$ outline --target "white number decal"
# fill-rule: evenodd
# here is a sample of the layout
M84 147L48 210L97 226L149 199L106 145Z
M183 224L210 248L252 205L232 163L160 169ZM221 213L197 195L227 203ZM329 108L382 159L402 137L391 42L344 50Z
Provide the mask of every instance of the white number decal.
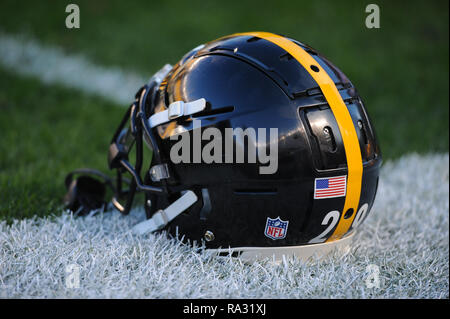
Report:
M331 218L332 220L330 224L321 234L314 238L309 241L309 243L320 243L324 242L327 238L328 233L332 230L339 220L340 216L339 211L331 211L326 215L321 224L326 226ZM356 215L352 224L351 229L356 228L364 219L368 212L369 205L366 203L361 206Z
M339 211L330 211L325 217L322 222L322 225L327 225L330 219L332 219L331 223L330 224L321 234L309 241L309 243L319 243L323 242L327 239L326 235L332 230L339 220L340 216L340 215Z
M351 228L353 229L354 228L358 227L358 226L364 219L367 214L369 205L366 203L361 206L361 207L358 211L356 216L355 217Z

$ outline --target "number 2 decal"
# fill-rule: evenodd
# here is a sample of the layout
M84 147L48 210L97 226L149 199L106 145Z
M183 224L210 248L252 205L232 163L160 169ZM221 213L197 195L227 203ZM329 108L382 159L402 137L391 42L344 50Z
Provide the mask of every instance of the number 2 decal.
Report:
M327 213L323 220L321 224L326 225L329 223L328 227L320 234L316 237L310 240L309 243L313 244L314 243L321 243L325 241L328 237L327 235L333 230L334 226L338 223L340 216L339 211L335 210ZM351 229L356 228L364 219L367 214L368 210L368 204L366 203L361 206L356 215L352 224ZM329 222L331 218L331 222Z
M309 241L309 243L320 243L326 240L327 239L326 235L332 230L339 220L340 215L339 211L335 210L328 213L325 217L322 222L322 225L327 225L330 219L332 219L331 223L330 224L321 234Z

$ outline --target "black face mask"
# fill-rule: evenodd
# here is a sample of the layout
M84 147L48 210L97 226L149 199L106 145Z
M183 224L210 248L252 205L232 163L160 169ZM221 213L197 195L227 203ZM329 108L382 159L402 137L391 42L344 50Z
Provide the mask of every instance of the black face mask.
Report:
M136 99L128 109L112 138L108 154L108 164L110 169L116 170L116 178L115 182L108 176L100 171L92 169L79 169L72 172L67 175L65 184L68 191L64 199L65 207L78 215L85 215L92 210L105 209L107 203L105 199L106 187L110 188L114 194L110 202L123 214L128 214L132 205L136 191L146 192L152 194L168 194L163 180L160 186L145 184L141 178L141 173L143 158L143 132L145 132L146 142L153 152L152 163L161 163L161 157L151 128L148 122L145 106L151 98L153 90L158 82L154 81L143 87L136 93ZM135 146L135 165L131 164L129 160L129 153ZM131 181L122 175L127 172L132 176ZM84 174L74 180L73 175ZM128 189L123 189L123 183L128 184ZM165 170L168 166L162 166ZM151 182L147 178L145 182ZM166 177L167 172L163 172ZM120 203L125 200L125 204Z

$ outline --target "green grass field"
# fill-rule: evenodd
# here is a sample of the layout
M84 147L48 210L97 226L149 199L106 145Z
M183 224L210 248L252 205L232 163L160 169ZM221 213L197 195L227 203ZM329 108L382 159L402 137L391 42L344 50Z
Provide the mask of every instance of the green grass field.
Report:
M366 1L275 1L268 3L257 1L167 1L151 3L147 1L77 1L81 14L81 28L69 30L64 26L66 1L20 1L1 0L0 5L0 31L10 35L21 34L37 40L44 44L61 47L68 54L83 54L98 65L117 66L148 77L165 63L175 63L186 52L199 44L230 33L258 30L280 33L295 38L312 46L325 55L345 72L360 91L378 133L384 158L390 160L406 153L448 152L449 139L448 116L449 95L448 90L448 1L376 1L381 10L381 29L368 29L364 26ZM94 167L106 171L106 154L109 140L124 111L112 103L78 91L52 85L44 85L35 79L22 77L0 68L0 218L10 219L46 215L50 212L57 212L64 192L63 178L67 172L77 167Z

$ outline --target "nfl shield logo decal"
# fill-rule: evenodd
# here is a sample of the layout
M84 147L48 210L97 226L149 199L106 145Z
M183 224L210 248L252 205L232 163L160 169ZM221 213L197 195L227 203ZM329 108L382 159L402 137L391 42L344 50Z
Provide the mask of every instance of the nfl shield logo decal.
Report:
M284 221L280 219L280 217L275 218L277 219L272 219L268 217L266 223L265 232L265 236L274 240L278 239L282 239L286 237L288 226L288 221Z

